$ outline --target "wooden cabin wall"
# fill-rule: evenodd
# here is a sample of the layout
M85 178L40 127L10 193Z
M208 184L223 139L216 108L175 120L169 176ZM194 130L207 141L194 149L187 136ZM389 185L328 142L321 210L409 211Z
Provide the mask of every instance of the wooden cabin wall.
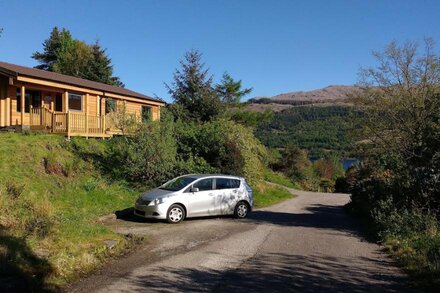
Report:
M55 111L55 98L57 94L63 94L65 90L58 88L50 87L42 85L37 85L14 81L14 85L9 85L9 81L8 77L0 76L0 127L12 125L30 125L30 113L24 113L24 122L21 121L21 112L17 110L17 88L20 88L22 85L26 87L26 90L36 90L41 92L42 102L42 106ZM93 116L100 116L105 114L105 102L106 98L94 93L89 93L87 97L85 92L82 93L83 103L83 107L81 113L85 113L87 108L88 115ZM156 120L160 118L160 107L158 106L149 104L148 101L143 102L131 101L124 101L121 99L116 99L117 103L116 106L121 108L124 103L128 114L134 114L140 119L142 115L142 107L147 106L151 107L152 119ZM84 103L87 99L87 105ZM62 109L65 109L64 104ZM63 103L65 101L63 96Z
M0 76L0 127L9 126L10 116L10 100L8 99L7 98L8 78L4 76Z

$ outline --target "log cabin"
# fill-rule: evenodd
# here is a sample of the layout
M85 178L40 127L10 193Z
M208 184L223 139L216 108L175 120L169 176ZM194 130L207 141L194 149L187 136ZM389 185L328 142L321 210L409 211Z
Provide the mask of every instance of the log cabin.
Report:
M69 138L73 136L98 137L105 138L121 133L112 117L119 109L124 109L124 113L133 117L137 120L148 118L155 120L160 119L160 108L166 105L163 101L123 88L56 73L17 65L4 62L0 62L0 129L12 129L16 130L25 129L45 131L50 133L61 134Z

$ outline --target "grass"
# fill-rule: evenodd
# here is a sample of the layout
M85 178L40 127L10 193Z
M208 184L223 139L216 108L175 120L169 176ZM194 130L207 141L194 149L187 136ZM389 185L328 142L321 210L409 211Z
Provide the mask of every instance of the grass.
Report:
M426 292L435 291L440 287L440 233L436 232L428 234L426 233L413 233L413 235L388 237L383 244L386 249L398 263L409 275L411 279L413 287L417 290Z
M269 206L294 197L288 190L280 186L276 186L265 182L259 182L253 186L254 196L254 204L255 208L260 208Z
M14 272L14 276L21 275L26 277L29 290L41 289L43 285L52 288L59 287L100 266L107 258L124 252L126 248L132 244L133 239L114 233L97 221L100 216L108 214L132 205L137 193L120 181L111 182L102 177L92 164L74 154L63 137L51 135L0 134L0 275ZM107 248L104 240L115 240L119 243L111 249ZM91 146L104 145L93 140L83 141Z
M264 171L264 180L273 183L284 186L289 188L300 189L301 189L299 185L291 180L281 173L275 172L267 168Z
M124 181L113 178L103 169L103 164L97 165L95 160L106 157L107 145L105 141L78 139L67 142L64 137L44 134L28 134L6 133L0 135L0 280L11 277L15 282L0 282L0 291L9 291L14 288L18 291L34 291L60 289L68 283L102 266L108 259L122 254L140 239L115 233L98 221L100 217L132 206L138 192ZM293 197L291 193L282 187L261 182L254 185L255 207L265 207ZM280 174L266 172L272 182L290 187L296 187ZM106 244L106 240L116 240L117 245L110 249ZM8 283L20 287L5 287Z

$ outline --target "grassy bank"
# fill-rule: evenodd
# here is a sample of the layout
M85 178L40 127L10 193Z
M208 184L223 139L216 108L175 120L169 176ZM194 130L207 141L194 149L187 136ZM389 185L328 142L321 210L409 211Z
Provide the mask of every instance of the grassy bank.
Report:
M284 186L289 188L300 189L302 188L295 182L294 182L281 173L272 171L271 169L266 168L264 171L264 180L273 183Z
M122 235L113 232L100 222L100 217L132 206L139 190L121 179L115 178L102 161L107 157L108 145L107 141L78 139L69 142L60 136L40 134L0 134L0 291L8 291L18 289L18 291L36 291L47 289L57 289L99 267L107 260L123 253L140 239ZM254 186L256 207L264 207L292 197L290 193L284 188L261 182ZM292 187L285 178L272 173L271 181Z
M280 186L272 185L265 182L261 182L253 186L254 198L254 204L255 208L260 208L272 205L280 202L295 197L287 189Z
M432 231L430 234L424 233L414 233L411 235L401 236L389 236L383 243L387 250L399 264L409 275L412 281L414 288L420 291L430 292L440 288L440 233Z
M385 250L408 275L412 289L416 292L434 292L440 288L440 232L438 221L434 216L424 213L417 209L409 211L399 211L395 210L387 213L379 213L377 207L370 216L359 208L359 204L367 205L365 202L356 202L356 205L353 201L346 205L346 211L356 217L363 223L364 231L367 236L370 240L381 244Z
M99 223L98 217L131 206L137 193L122 182L105 180L92 164L80 158L72 152L64 138L60 136L44 135L0 134L0 274L3 278L20 276L27 280L18 282L27 289L36 289L46 286L56 288L94 269L101 264L104 259L122 252L131 244L132 240L111 231ZM102 143L92 140L85 142L98 151L102 151Z

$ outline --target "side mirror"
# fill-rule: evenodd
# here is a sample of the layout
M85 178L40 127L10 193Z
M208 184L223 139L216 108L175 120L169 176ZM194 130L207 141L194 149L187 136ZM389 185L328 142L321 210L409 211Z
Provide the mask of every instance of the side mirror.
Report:
M192 188L191 187L190 192L194 193L195 192L199 192L199 188Z

